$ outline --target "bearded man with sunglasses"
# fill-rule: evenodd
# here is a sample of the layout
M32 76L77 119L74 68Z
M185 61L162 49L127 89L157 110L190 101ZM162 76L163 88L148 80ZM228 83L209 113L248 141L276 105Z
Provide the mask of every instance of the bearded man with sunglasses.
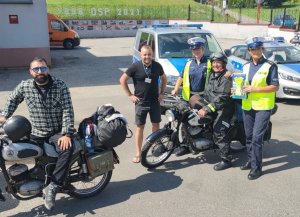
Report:
M0 116L0 124L6 123L6 119L13 115L18 106L21 102L25 101L27 105L32 126L32 132L31 139L41 145L45 142L49 142L55 144L57 152L59 153L55 168L52 175L50 184L45 188L43 190L45 201L45 207L50 210L54 207L56 193L60 186L62 186L67 174L69 165L73 151L72 146L72 136L75 131L74 126L74 112L69 89L63 81L50 75L45 58L35 57L30 64L29 72L33 78L21 82L10 95L4 108Z

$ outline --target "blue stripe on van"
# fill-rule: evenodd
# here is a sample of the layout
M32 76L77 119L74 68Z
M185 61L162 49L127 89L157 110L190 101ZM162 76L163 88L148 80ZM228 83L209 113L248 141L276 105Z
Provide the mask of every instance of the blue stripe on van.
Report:
M189 58L170 58L168 59L171 64L177 69L177 70L181 75L181 71L182 72L185 65L185 64Z
M134 56L132 58L132 63L138 62L140 60Z

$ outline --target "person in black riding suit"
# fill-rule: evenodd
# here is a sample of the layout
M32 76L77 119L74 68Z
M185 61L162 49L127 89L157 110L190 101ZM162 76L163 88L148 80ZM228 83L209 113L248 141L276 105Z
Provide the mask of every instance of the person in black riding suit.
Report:
M227 135L234 112L234 103L231 97L231 93L232 81L231 77L225 77L226 71L227 58L222 52L212 54L211 58L212 66L212 70L209 76L207 84L205 88L204 93L202 97L196 95L192 97L190 101L194 101L196 103L192 106L198 110L198 115L201 117L208 115L212 116L214 120L213 125L213 139L215 144L219 147L220 151L220 155L221 161L213 167L217 171L226 169L231 167L231 157L229 156L230 146L230 141Z

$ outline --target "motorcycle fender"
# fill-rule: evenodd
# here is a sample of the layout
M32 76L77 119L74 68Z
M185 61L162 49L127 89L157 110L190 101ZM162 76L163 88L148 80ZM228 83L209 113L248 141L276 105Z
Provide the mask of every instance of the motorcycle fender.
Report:
M170 135L174 132L173 131L172 129L165 128L161 128L163 129L159 129L159 130L154 132L147 137L146 140L147 141L150 143L152 143L157 139L163 135Z

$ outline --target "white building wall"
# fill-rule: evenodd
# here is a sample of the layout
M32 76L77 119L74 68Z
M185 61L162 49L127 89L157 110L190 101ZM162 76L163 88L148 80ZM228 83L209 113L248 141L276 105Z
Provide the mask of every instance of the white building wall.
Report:
M11 67L28 66L30 60L35 56L41 56L45 58L50 62L50 53L48 29L47 13L46 0L33 0L33 4L0 4L0 67ZM18 24L9 24L9 15L18 15ZM12 57L15 63L11 62Z

